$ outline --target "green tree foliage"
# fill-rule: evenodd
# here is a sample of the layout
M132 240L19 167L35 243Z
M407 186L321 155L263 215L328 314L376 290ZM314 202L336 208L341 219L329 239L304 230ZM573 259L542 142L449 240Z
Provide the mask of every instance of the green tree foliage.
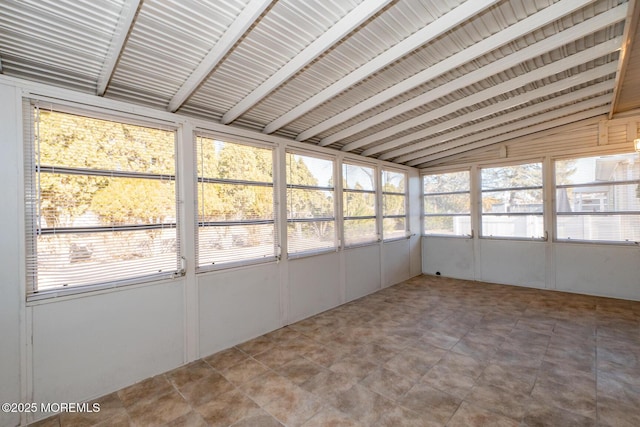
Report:
M40 111L38 117L39 139L36 143L36 156L43 167L72 168L78 170L93 170L173 175L175 170L174 149L174 133L167 131L55 112ZM42 214L48 227L71 226L79 217L90 211L100 218L102 225L136 224L151 221L164 221L167 215L175 217L175 208L166 208L175 204L174 185L156 180L129 178L116 179L104 176L73 174L41 173L39 183Z
M238 184L237 181L245 181L260 183L273 183L273 155L271 150L199 137L199 163L198 167L200 176L223 181L215 183L201 183L199 194L199 212L201 221L229 221L245 219L273 219L274 204L272 186L247 185Z

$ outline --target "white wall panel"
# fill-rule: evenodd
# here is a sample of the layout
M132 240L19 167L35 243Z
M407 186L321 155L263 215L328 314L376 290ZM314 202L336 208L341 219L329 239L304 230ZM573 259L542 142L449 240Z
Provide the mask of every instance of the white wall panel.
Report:
M330 253L295 259L289 261L289 275L290 321L294 322L327 310L342 303L341 296L341 274L339 266L339 252Z
M200 356L203 357L276 329L280 327L279 274L277 263L266 264L237 269L198 275L199 309Z
M431 236L422 238L423 245L422 249L423 257L423 265L422 270L424 274L436 275L437 272L446 277L474 280L474 263L473 240L465 238L452 238Z
M33 403L81 401L102 395L181 365L184 358L183 280L169 282L124 289L118 291L44 303L33 307Z
M383 269L384 274L382 286L387 287L395 284L414 276L411 272L410 239L405 239L382 243L383 258Z
M480 265L481 276L478 280L490 282L541 288L545 288L545 242L536 242L494 239L479 239L481 252Z
M20 249L23 238L20 226L21 185L19 179L20 151L22 146L18 123L20 113L16 88L0 85L0 147L4 161L0 173L0 198L3 202L3 206L0 210L0 358L0 403L21 401L20 330L21 332L20 313L24 306L24 296L21 292L20 267L23 262ZM0 412L0 425L5 426L19 425L20 414Z
M346 289L346 300L351 301L369 294L381 289L381 268L380 263L373 260L380 260L381 252L380 245L373 245L348 249L344 251L345 259Z
M636 300L640 300L640 248L636 246L624 246L558 243L555 245L556 261L556 284L558 290L594 295Z

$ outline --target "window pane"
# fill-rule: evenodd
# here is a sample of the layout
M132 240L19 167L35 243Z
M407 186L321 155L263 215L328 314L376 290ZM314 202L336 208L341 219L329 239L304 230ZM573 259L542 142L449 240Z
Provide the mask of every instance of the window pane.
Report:
M273 187L227 184L199 183L199 221L228 221L251 220L274 219Z
M275 241L274 230L274 223L268 224L225 225L200 227L198 231L199 251L198 256L200 265L210 265L264 258L273 258Z
M640 182L639 184L597 185L585 187L567 188L561 188L557 189L556 203L558 212L611 212L640 211Z
M375 193L346 192L346 190L343 194L344 212L344 217L371 216L375 216Z
M40 173L41 228L110 226L172 222L176 222L175 205L175 181L132 178L122 178L44 173Z
M287 215L289 219L329 218L334 217L334 210L333 191L307 189L289 188L287 191Z
M482 177L482 190L491 189L505 189L509 188L542 186L542 163L533 163L531 164L525 164L521 165L482 169L481 173Z
M57 112L39 110L39 154L39 163L44 166L57 166L87 169L110 170L124 172L135 172L170 175L175 173L175 132Z
M287 228L288 236L288 253L296 253L315 250L329 249L335 247L335 236L334 221L317 221L315 222L301 222L289 223Z
M482 203L483 213L506 213L529 212L543 212L543 194L542 189L537 189L533 190L522 190L500 191L483 192L482 197Z
M383 235L385 239L393 239L397 238L406 237L406 220L403 216L402 218L383 218Z
M430 214L442 214L446 213L450 214L459 213L470 213L470 195L468 194L433 195L425 196L425 213Z
M460 191L469 191L470 187L469 175L470 175L468 171L462 171L462 172L438 174L434 175L427 175L423 176L423 185L425 194L432 193L455 192Z
M609 156L603 156L565 160L559 160L555 162L556 185L582 184L636 180L640 180L640 158L637 153L632 153Z
M271 149L257 147L235 143L231 143L204 137L198 137L199 150L197 159L198 175L202 177L211 178L273 183L273 155Z
M38 257L38 291L61 287L71 287L112 282L158 274L158 273L176 271L177 244L175 228L165 229L67 234L41 235L37 237Z
M622 154L555 161L556 185L563 187L556 188L556 238L593 241L626 242L640 242L640 215L632 213L640 211L640 156L636 153ZM582 215L571 215L572 211ZM603 213L612 213L604 216Z
M383 216L398 215L406 215L406 200L405 196L384 194L383 197Z
M376 222L375 218L370 219L344 220L344 231L345 245L350 245L373 242L377 241L378 237L376 227Z
M404 193L406 186L405 180L406 180L404 173L383 170L382 175L382 192Z
M557 217L557 235L558 239L569 239L597 241L640 242L640 215L561 215Z
M529 238L544 238L543 215L521 215L515 216L482 214L482 235L492 237L506 237Z
M113 285L145 280L150 277L172 277L179 269L179 251L175 172L175 131L135 125L52 111L42 111L35 105L27 119L33 119L33 139L26 140L32 155L26 156L26 186L27 272L29 293L88 285Z
M374 169L369 167L348 164L344 163L343 166L343 189L349 189L375 191L375 180Z
M470 216L426 216L424 219L424 226L426 234L447 235L471 235L471 229Z
M457 235L462 236L471 234L470 215L470 173L466 171L423 176L424 198L424 234L445 235ZM459 192L459 194L437 194L440 193L451 193Z
M333 166L334 162L330 160L290 153L286 153L287 179L287 185L294 185L316 186L333 188Z

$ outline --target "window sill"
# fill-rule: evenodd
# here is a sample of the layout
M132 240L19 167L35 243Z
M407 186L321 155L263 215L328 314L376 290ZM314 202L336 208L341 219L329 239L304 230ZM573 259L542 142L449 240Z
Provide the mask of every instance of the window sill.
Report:
M196 268L196 274L198 275L213 272L225 270L237 269L259 265L277 262L278 260L275 256L271 256L267 258L262 258L250 260L245 260L225 263L215 264L200 266Z
M82 286L61 289L59 288L46 290L33 294L28 295L26 301L26 306L33 306L82 298L92 297L110 293L160 285L161 284L172 283L183 278L183 275L178 275L171 277L164 275L162 277L154 276L143 278L132 279L126 282L101 284Z
M317 250L312 250L301 252L294 253L290 254L287 254L287 259L292 260L320 255L329 254L329 253L338 252L340 248L335 247Z

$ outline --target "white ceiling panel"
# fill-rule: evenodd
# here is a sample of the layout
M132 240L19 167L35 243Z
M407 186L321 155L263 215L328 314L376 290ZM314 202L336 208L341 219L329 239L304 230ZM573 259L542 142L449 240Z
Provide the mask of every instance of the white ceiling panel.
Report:
M413 166L443 165L451 158L465 158L471 152L482 153L495 144L608 112L611 117L640 105L640 92L633 87L640 78L640 49L633 49L640 6L623 0L309 0L0 0L0 58L3 74L54 85L219 122Z

